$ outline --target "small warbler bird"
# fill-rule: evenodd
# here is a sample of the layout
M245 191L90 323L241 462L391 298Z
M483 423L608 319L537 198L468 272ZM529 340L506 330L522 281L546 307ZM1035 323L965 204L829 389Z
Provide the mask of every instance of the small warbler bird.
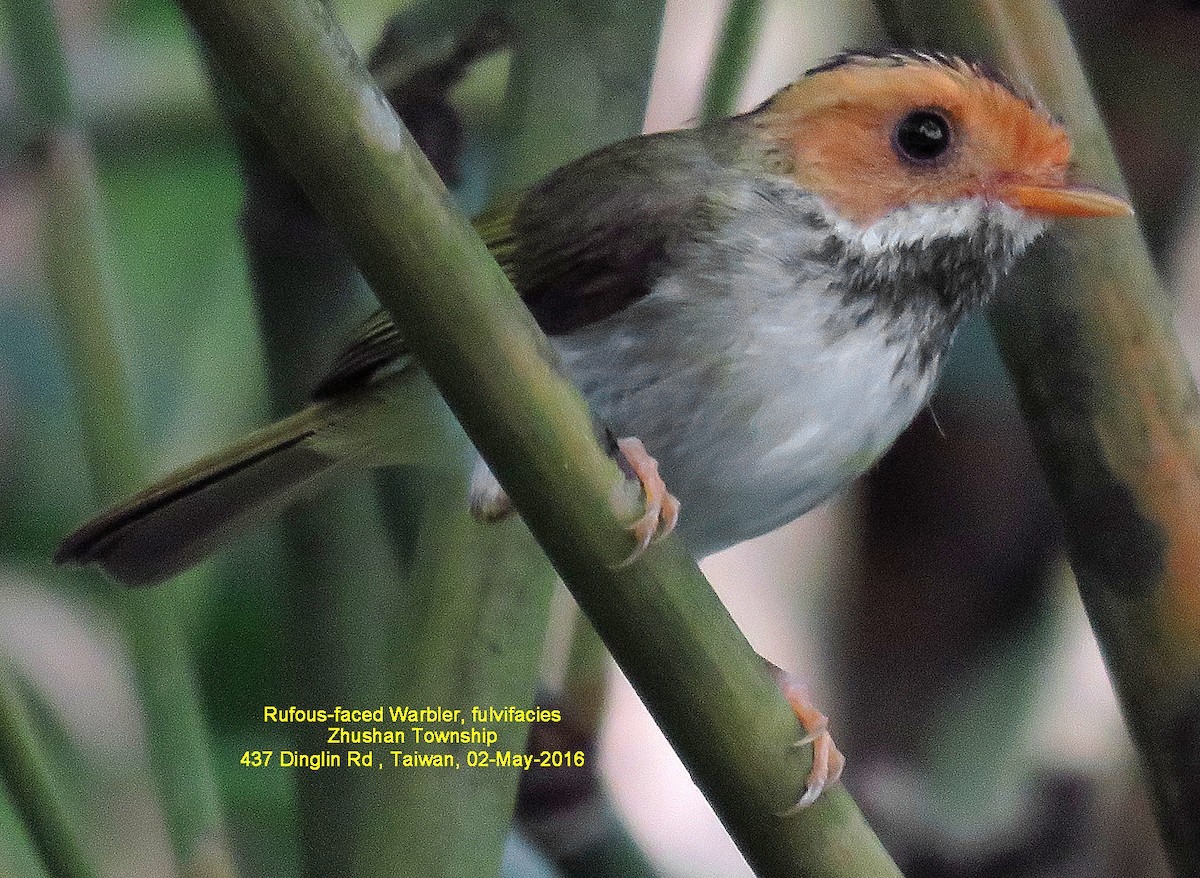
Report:
M985 67L940 54L840 54L750 112L688 130L632 138L585 156L480 215L475 226L560 354L565 368L645 489L647 513L633 525L637 554L655 535L675 528L697 557L756 536L792 520L838 491L877 460L929 398L953 333L965 314L990 300L999 279L1054 217L1113 217L1132 213L1125 201L1069 180L1071 142L1066 132L1037 102ZM310 408L182 471L80 528L61 545L57 561L98 566L131 586L157 582L198 561L226 538L346 463L389 465L433 432L397 402L416 387L405 344L386 313L378 312L336 362ZM783 680L783 685L817 749L805 804L840 773L841 761L819 715ZM497 518L509 509L502 490L481 464L470 488L472 507L483 518Z

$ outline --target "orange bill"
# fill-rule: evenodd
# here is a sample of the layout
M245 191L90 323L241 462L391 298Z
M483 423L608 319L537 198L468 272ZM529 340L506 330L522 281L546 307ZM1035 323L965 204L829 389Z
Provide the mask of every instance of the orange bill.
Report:
M1001 197L1014 206L1036 214L1055 217L1111 217L1132 215L1134 211L1129 203L1123 199L1094 188L1083 186L1059 186L1028 184L1014 184L1002 190Z

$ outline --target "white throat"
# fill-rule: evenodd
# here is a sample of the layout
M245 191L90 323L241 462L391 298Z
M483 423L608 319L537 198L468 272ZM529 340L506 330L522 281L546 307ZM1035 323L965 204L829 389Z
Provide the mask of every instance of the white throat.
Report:
M990 201L982 197L973 197L940 204L914 204L892 211L864 227L841 216L827 204L823 204L835 232L848 246L861 249L866 256L874 256L903 247L927 245L935 241L950 238L969 238L989 232L999 232L1017 255L1045 231L1047 224L1002 202Z

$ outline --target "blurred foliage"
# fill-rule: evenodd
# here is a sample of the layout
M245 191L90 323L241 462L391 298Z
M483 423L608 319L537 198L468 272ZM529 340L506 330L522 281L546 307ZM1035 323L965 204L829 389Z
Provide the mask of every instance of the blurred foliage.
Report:
M111 95L90 95L85 79L85 114L98 136L97 163L114 269L120 341L135 390L136 425L159 472L242 432L267 415L261 354L237 221L243 193L239 170L226 132L207 123L213 112L206 95L186 107L202 122L173 128L171 137L145 137L139 126L155 132L162 107L150 102L135 110L124 139L114 139L102 117ZM78 423L36 262L29 154L18 147L28 138L17 136L18 148L0 155L0 211L19 228L18 244L0 255L0 558L45 578L47 589L69 589L103 630L110 626L110 592L97 589L94 577L51 574L46 563L55 542L95 504L80 487L84 467ZM249 538L214 563L213 587L204 594L175 589L180 615L186 619L213 735L221 790L239 846L253 874L299 874L293 821L294 774L282 771L248 772L236 763L249 740L266 749L292 745L287 735L262 727L261 705L276 702L283 645L275 536L268 532ZM88 6L63 5L74 61L87 66L100 58L134 77L151 78L164 63L190 70L192 82L202 82L190 36L173 2L137 0L117 4L93 26ZM124 794L99 764L87 726L59 738L52 752L78 801L119 803ZM121 808L98 807L88 816L88 832L127 842L100 846L112 871L138 870L162 850L161 827L124 824ZM337 5L357 36L371 37L396 4L356 1ZM47 628L43 636L68 664L86 661L65 639L68 633ZM61 684L26 666L35 691ZM150 69L119 53L149 46ZM39 724L47 731L62 726L52 709ZM6 818L0 826L6 840L15 826ZM103 727L109 719L92 715L86 722ZM101 787L74 788L86 777ZM337 345L336 328L330 327L330 347Z
M119 343L129 365L138 431L159 473L262 422L269 411L253 300L250 294L239 226L243 186L228 133L217 125L187 28L172 3L133 0L116 4L96 22L94 8L67 3L64 8L75 75L81 78L85 119L95 139L101 193L111 244ZM0 126L17 146L0 156L0 216L9 208L23 238L0 256L0 556L45 579L47 594L66 587L100 629L111 626L110 596L91 576L53 574L45 563L58 539L95 505L81 488L81 438L59 344L45 307L30 217L33 211L27 129L17 113ZM303 869L296 845L297 774L285 771L250 772L236 762L247 745L278 750L296 745L297 729L263 727L262 704L292 703L280 689L280 670L288 656L286 599L279 578L280 540L274 529L249 537L211 563L211 585L201 590L169 585L188 630L213 737L218 779L239 854L251 874L297 875ZM497 110L504 97L505 65L487 63L458 90L474 140L465 153L464 200L476 206L491 165ZM89 833L126 841L102 846L108 871L139 871L165 851L160 826L125 822L121 808L96 807L86 820ZM90 748L89 733L76 728L59 739L53 753L77 801L116 802L123 796ZM334 8L360 46L372 42L395 3L344 2ZM122 73L139 99L141 82L155 80L161 70L172 83L183 83L164 107L155 95L134 107L122 102ZM85 659L49 626L43 636L69 665ZM100 63L111 91L96 91L88 67ZM35 692L61 684L27 666ZM61 726L52 707L41 723L46 730ZM323 363L296 363L298 373L313 374ZM330 325L326 349L337 347L339 327ZM86 791L75 786L89 777L97 782ZM108 718L94 715L87 722L104 725Z

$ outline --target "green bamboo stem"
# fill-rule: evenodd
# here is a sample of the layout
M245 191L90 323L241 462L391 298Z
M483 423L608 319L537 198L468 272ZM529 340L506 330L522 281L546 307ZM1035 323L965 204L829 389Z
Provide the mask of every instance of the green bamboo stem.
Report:
M1200 710L1200 402L1172 325L1170 302L1157 278L1135 221L1066 224L1065 252L1045 253L1029 264L1024 282L992 310L992 325L1017 390L1045 473L1062 510L1071 564L1133 737L1147 769L1168 853L1179 876L1200 874L1200 764L1195 755ZM954 51L969 51L996 59L1004 69L1032 86L1073 133L1077 175L1117 193L1126 189L1061 12L1049 0L941 0L937 2L880 4L894 35Z
M98 238L84 237L99 230L91 165L86 146L73 132L61 131L48 135L43 190L46 218L42 240L47 249L47 278L53 290L67 348L83 426L85 453L97 495L112 500L128 494L146 481L131 423L106 297L106 280ZM168 590L122 594L120 609L142 707L149 727L148 742L151 764L175 853L185 874L232 874L202 716L178 624L174 599Z
M567 878L598 878L617 875L627 878L655 878L659 873L631 834L609 794L598 767L593 763L564 770L535 767L523 775L515 815L521 833L536 841L540 849L549 855ZM609 689L609 652L587 617L576 611L562 688L549 696L549 703L562 709L562 723L537 725L531 728L526 751L536 754L543 749L595 753L606 713Z
M123 440L136 434L121 360L108 311L109 266L101 242L101 219L97 209L94 170L89 146L78 130L68 123L47 128L43 135L39 179L42 208L40 235L43 271L53 297L54 312L62 336L80 418L84 454L97 496L108 499L118 497L139 479L144 468L138 448Z
M481 527L468 519L463 472L455 480L442 473L424 477L408 472L409 497L418 496L422 514L409 557L407 585L412 603L405 608L389 666L401 686L400 703L439 704L468 713L472 705L532 704L555 576L521 524ZM372 839L369 860L379 862L383 852L415 873L466 875L494 875L511 821L519 771L492 768L486 772L396 773L380 792L380 804L363 836ZM571 104L562 115L572 132L606 130L608 139L627 136L639 130L653 59L654 39L633 31L621 42L631 47L624 57L630 75L602 90L598 102ZM537 67L536 58L545 48L539 34L548 27L583 35L589 30L573 8L554 8L555 18L573 17L572 25L554 24L517 4L509 8L516 66ZM504 113L518 132L540 124L536 113L555 96L510 92ZM578 68L559 68L557 76L539 78L528 85L560 92L576 77L589 77L593 61L582 60ZM536 175L570 158L573 154L524 154L519 160ZM504 726L501 747L519 749L528 736L525 723ZM595 40L578 39L574 45L553 47L558 54L569 48L576 59L589 59L598 47ZM479 42L479 24L445 21L442 28L459 30L460 40ZM615 104L627 109L599 121L590 114ZM567 140L570 149L583 150L601 144ZM413 519L414 503L391 514ZM520 140L504 145L507 153L524 149ZM607 91L635 88L632 98ZM465 440L458 431L451 441L459 448ZM403 98L403 88L389 90L389 96ZM446 824L446 814L453 814L454 831ZM626 26L643 26L637 19Z
M763 0L731 0L705 86L701 106L700 119L704 122L734 114L762 25L763 11Z
M87 78L73 82L81 127L86 131L93 150L101 155L113 152L142 154L147 148L161 149L164 144L210 139L218 133L218 122L200 76L192 66L180 63L180 41L172 38L132 38L124 42L118 34L107 34L102 44L80 47L81 65L89 74ZM26 143L40 128L40 111L33 110L29 102L6 93L0 97L0 145ZM31 84L35 90L54 89L57 78L19 85L27 95Z
M466 472L461 466L435 471L409 470L388 483L383 509L391 517L405 517L395 544L404 557L400 596L390 608L391 625L382 667L387 674L392 703L440 706L470 716L473 705L529 705L545 632L553 573L519 521L489 528L472 521L462 499L466 496ZM518 772L493 768L455 771L388 770L377 779L358 839L357 876L373 876L401 867L406 873L484 878L497 873L511 818ZM499 747L519 749L524 737L523 728L502 727ZM465 439L456 427L445 432L446 451L451 457L462 451Z
M0 666L0 775L16 810L28 829L30 839L42 860L47 874L56 878L98 878L99 874L88 858L79 842L77 829L69 817L60 791L49 770L44 753L21 702L21 698L7 668Z
M518 189L535 182L561 163L619 138L640 132L645 111L648 81L645 75L645 59L654 58L665 4L640 0L588 0L579 3L566 0L518 0L509 11L516 32L505 117L508 129L505 151L498 170L498 178L505 189Z
M10 32L10 49L13 55L12 72L25 111L31 123L39 130L75 118L77 112L65 56L60 46L53 7L43 0L22 3L9 1L5 3Z
M599 737L607 707L609 654L595 629L585 617L577 616L567 660L566 669L562 687L564 705L577 723L594 737Z
M8 3L20 80L28 89L22 96L43 131L40 177L44 216L41 239L47 283L52 291L80 413L85 453L95 491L102 500L124 496L144 483L145 475L109 306L109 280L93 168L69 82L50 0L23 0ZM126 633L149 729L150 756L171 839L184 874L232 875L201 716L169 591L129 594L122 603Z
M386 666L395 676L399 703L436 705L459 710L468 718L474 705L530 703L552 583L543 560L520 548L526 536L517 522L500 527L501 533L484 534L464 510L465 474L431 474L408 578L411 598L405 612L412 637L396 636ZM361 845L366 860L356 875L374 875L366 862L388 862L412 874L487 877L496 874L509 828L517 779L515 770L462 768L458 771L393 770L377 788L376 806L367 817ZM519 750L524 734L518 730L501 726L498 748Z
M538 539L759 875L873 876L899 874L844 790L836 787L807 812L783 817L803 787L810 754L793 746L802 731L759 660L694 564L673 539L661 542L636 563L621 566L631 547L624 524L635 516L641 503L597 442L585 403L556 368L547 342L466 219L451 208L434 173L363 72L362 65L330 16L312 1L179 0L192 24L318 209L340 230L352 254L472 439L491 464Z
M312 704L363 703L377 698L385 635L376 622L381 593L394 589L396 573L370 514L376 504L369 485L362 478L292 504L282 516L281 597L286 608L280 681L284 691L279 703ZM241 224L273 408L278 416L290 414L306 404L326 362L336 320L353 301L359 277L336 234L313 210L251 121L238 111L227 89L220 89L233 128L245 186ZM296 839L304 875L350 874L355 858L357 828L363 816L362 774L350 771L306 771L296 777ZM306 737L292 744L309 748L315 741Z
M179 625L171 589L137 591L121 596L124 625L140 701L147 723L149 760L174 852L183 878L232 878L236 876L212 765L211 748L191 666ZM127 484L118 496L126 496L145 480Z
M24 817L18 812L16 804L4 784L0 782L0 873L11 878L51 878L51 874L44 864L45 860L43 856L35 847L27 831Z

